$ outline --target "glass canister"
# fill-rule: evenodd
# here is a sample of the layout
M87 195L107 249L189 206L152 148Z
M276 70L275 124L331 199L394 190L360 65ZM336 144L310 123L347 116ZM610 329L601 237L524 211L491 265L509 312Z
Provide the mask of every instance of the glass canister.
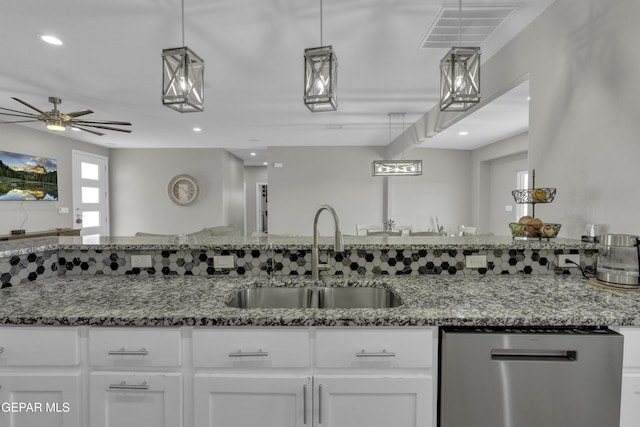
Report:
M640 285L639 273L640 257L639 237L634 235L620 234L609 234L598 237L598 241L600 245L597 266L597 279L601 281L629 287L636 287Z

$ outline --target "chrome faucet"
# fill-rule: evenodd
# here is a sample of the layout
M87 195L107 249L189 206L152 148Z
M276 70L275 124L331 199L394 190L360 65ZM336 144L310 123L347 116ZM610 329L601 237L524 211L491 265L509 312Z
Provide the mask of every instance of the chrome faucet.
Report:
M315 281L319 279L319 270L329 270L329 264L320 264L319 259L318 238L319 234L318 225L318 220L321 212L325 210L330 212L332 214L334 221L334 252L344 252L344 246L343 237L340 230L339 219L333 207L325 204L318 208L315 214L313 225L313 235L312 258L311 262L312 278Z

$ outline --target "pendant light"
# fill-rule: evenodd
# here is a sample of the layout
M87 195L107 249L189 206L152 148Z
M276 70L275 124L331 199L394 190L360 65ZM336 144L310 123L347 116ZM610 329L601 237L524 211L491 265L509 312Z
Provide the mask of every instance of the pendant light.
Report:
M404 113L389 113L389 139L391 142L391 120L392 116L402 116L402 160L388 160L372 161L372 176L415 176L422 175L422 160L405 160L404 157L405 146L404 139Z
M305 86L303 99L304 103L311 112L333 111L337 110L337 58L331 46L323 46L323 8L322 0L320 0L320 47L305 49L304 56L305 72L304 81Z
M441 61L440 65L441 77L440 87L441 91L440 98L440 111L465 111L469 109L480 102L480 57L481 53L479 47L460 47L461 43L462 11L462 0L459 0L458 41L458 47L453 47L445 56Z
M184 0L182 0L182 47L177 48L163 49L162 53L163 71L163 83L162 104L179 112L196 112L203 111L204 107L204 61L196 54L192 50L185 46L184 37Z

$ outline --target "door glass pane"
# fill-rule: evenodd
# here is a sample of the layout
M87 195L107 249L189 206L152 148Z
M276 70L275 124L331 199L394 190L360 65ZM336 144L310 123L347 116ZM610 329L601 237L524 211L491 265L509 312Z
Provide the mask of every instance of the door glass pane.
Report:
M98 203L100 202L99 193L99 188L89 187L82 187L82 203Z
M89 180L99 180L99 166L96 164L84 162L81 162L81 178Z
M100 212L98 211L84 211L82 215L83 220L82 224L84 229L85 228L92 227L96 227L100 225Z

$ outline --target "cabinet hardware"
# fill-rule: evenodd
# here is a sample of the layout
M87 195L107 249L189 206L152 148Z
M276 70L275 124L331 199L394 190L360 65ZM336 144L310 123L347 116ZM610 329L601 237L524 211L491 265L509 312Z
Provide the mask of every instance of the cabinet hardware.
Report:
M4 351L4 347L0 347L0 353L1 355Z
M140 384L127 384L124 380L117 384L112 384L108 386L109 391L110 390L148 390L149 386L146 381L144 381Z
M319 384L318 389L318 423L321 424L322 424L322 384Z
M149 354L149 350L148 352L145 348L143 348L139 350L127 350L126 351L124 347L117 350L112 350L108 351L109 356L110 355L114 355L135 356L144 356Z
M305 383L303 386L303 424L306 425L307 423L307 386Z
M228 354L228 357L250 357L252 356L265 357L269 355L269 353L262 350L262 349L258 349L260 350L256 352L244 352L241 350L236 351L238 352L233 352Z
M395 357L397 353L391 352L387 352L387 350L383 348L382 352L377 352L367 353L364 349L360 352L355 353L356 357Z

